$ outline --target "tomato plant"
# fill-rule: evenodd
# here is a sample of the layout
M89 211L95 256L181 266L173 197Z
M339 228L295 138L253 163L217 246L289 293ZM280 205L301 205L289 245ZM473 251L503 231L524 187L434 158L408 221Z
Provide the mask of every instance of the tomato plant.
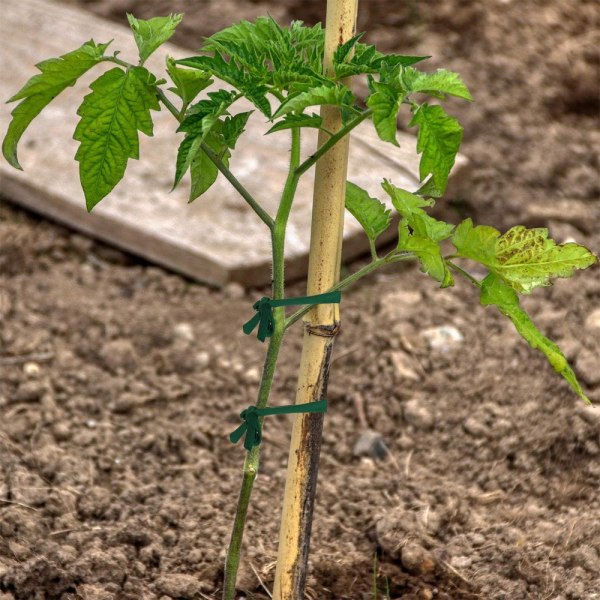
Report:
M529 229L518 225L505 232L466 219L456 226L434 218L428 211L443 194L462 139L463 129L441 104L449 95L470 102L473 98L458 74L442 69L429 73L416 68L427 57L384 54L355 34L356 0L329 0L326 29L295 22L284 28L268 17L233 24L205 40L200 54L179 60L167 58L165 71L170 83L145 68L147 58L171 37L182 18L181 14L142 20L127 16L140 54L134 63L126 61L106 43L86 42L80 48L37 64L39 71L8 102L18 102L3 143L3 153L8 163L20 169L16 148L29 123L57 96L90 69L106 64L111 66L92 83L78 110L80 119L73 135L80 145L75 156L87 207L91 211L123 179L129 159L139 159L139 133L153 135L152 112L166 108L174 117L177 132L183 134L175 161L174 188L189 171L191 182L189 202L200 198L221 175L226 178L264 224L272 243L272 298L256 304L258 310L267 310L268 326L258 335L268 343L256 406L242 414L252 425L256 442L247 444L240 495L225 570L224 599L233 600L247 510L259 463L260 427L266 411L278 357L286 331L299 320L304 319L304 344L299 373L296 404L322 403L326 393L332 348L339 328L339 307L332 302L308 305L287 316L285 312L285 246L287 225L299 179L315 166L315 188L307 291L310 296L344 290L382 266L412 260L442 288L453 287L455 277L465 277L479 295L481 305L493 306L508 318L531 347L542 352L579 397L588 402L584 392L561 350L538 330L521 306L519 296L594 264L597 259L588 249L575 243L556 244L543 228ZM289 599L302 597L308 552L323 416L323 412L309 409L294 422L286 487L274 597ZM380 257L376 239L391 226L391 212L384 203L346 179L349 133L362 122L370 119L379 137L394 150L398 116L405 117L417 133L421 186L415 193L396 186L389 175L380 186L400 216L395 247ZM267 135L287 135L290 139L289 169L276 214L271 216L228 167L230 159L250 117L264 120ZM340 280L340 263L344 207L360 222L370 243L371 263ZM301 160L302 134L308 127L319 131L319 145L307 159ZM367 75L369 92L363 104L357 100L348 83L356 75ZM488 274L479 280L468 271L469 261L484 266ZM251 102L253 110L239 110L235 104L241 99Z

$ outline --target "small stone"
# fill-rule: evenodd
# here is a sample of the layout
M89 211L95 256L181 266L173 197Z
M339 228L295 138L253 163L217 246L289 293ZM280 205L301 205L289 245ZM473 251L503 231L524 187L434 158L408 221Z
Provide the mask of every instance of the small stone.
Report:
M353 448L353 455L357 457L364 457L364 456L376 459L384 459L389 453L388 447L380 434L373 430L369 429L361 433Z
M480 421L474 417L469 417L463 424L463 428L465 432L475 437L485 437L488 432L488 428Z
M206 368L210 364L211 356L209 352L205 351L202 351L195 354L195 362L198 368Z
M574 361L576 358L581 348L581 343L577 339L573 338L566 338L560 341L559 346L564 355L568 361Z
M23 369L24 374L28 377L34 378L40 375L41 371L40 367L37 363L33 362L28 362L24 364Z
M83 285L90 286L94 284L96 279L96 271L92 265L88 263L83 263L80 268L80 280Z
M391 359L396 371L400 378L415 381L419 381L420 377L417 371L412 357L405 352L401 351L395 351L391 353Z
M579 353L575 364L577 372L586 383L592 386L596 385L600 383L600 358L597 354L586 348L584 348Z
M419 592L419 599L422 600L432 600L434 596L432 591L431 588L422 588Z
M68 441L71 437L71 432L68 424L63 422L59 422L54 425L52 430L55 440L59 442L62 441Z
M574 407L575 411L580 417L591 425L600 427L600 411L598 407L593 405L588 405L580 402Z
M452 557L450 561L452 566L458 569L465 569L471 566L473 561L471 557L465 556L455 556L457 557Z
M257 367L252 367L248 369L243 373L243 381L247 384L256 384L260 382L261 376L261 370Z
M428 430L432 429L435 423L435 417L429 408L419 399L411 399L404 404L404 417L407 422L408 423L418 429Z
M111 407L113 412L119 414L128 414L138 406L142 404L142 398L134 394L127 392L125 392L118 397Z
M393 322L404 320L407 312L415 308L422 300L422 295L419 291L405 290L399 290L385 295L380 299L382 318L387 319Z
M442 352L447 352L459 346L464 341L464 337L458 329L452 326L444 326L429 328L422 331L421 334L427 341L431 349L438 350Z
M190 575L182 574L173 574L160 577L157 582L156 586L159 592L165 594L171 598L178 598L191 599L195 597L200 590L200 584L196 578Z
M47 389L45 383L38 381L24 381L19 386L14 396L14 402L34 402L39 400Z
M175 338L185 342L192 343L195 339L193 328L191 324L186 322L181 322L176 324L173 331Z
M240 284L236 282L230 282L224 287L223 292L226 297L232 299L241 299L245 297L245 291L244 287Z
M103 345L100 351L100 357L106 367L112 371L117 371L122 369L128 371L133 370L137 366L138 358L137 354L131 342L125 339L117 339L108 342Z
M434 570L436 565L436 561L431 553L421 546L415 543L409 542L402 547L401 554L401 562L403 567L410 573L416 575L424 575L432 573Z
M588 329L600 329L600 307L593 310L587 317L585 321L585 327Z
M578 566L582 567L594 575L600 575L600 558L595 548L589 545L583 545L575 552L574 561Z

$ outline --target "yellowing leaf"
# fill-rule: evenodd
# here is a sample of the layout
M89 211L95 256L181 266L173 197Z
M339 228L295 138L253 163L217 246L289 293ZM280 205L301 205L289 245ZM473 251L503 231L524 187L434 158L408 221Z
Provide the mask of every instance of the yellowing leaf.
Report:
M520 306L518 296L514 289L510 287L496 274L491 273L482 281L481 288L480 301L483 306L494 305L512 321L517 331L528 343L532 348L540 350L546 357L555 371L559 373L569 384L574 391L588 404L589 401L564 355L556 344L544 336L535 326L528 315Z
M576 269L585 269L597 261L596 257L585 247L574 243L558 244L548 237L548 231L544 228L528 229L522 226L515 226L502 235L495 228L480 226L474 227L469 218L458 226L453 237L453 242L461 256L475 260L483 264L491 271L499 276L518 292L526 294L531 292L534 288L549 285L552 278L559 277L570 277Z

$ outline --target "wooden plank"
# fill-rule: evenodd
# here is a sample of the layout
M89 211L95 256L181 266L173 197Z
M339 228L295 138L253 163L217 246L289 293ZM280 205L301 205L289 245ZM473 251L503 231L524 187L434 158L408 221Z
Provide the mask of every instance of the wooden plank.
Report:
M74 155L78 144L71 138L77 121L76 111L91 82L111 65L101 66L86 75L36 118L22 140L19 155L24 172L15 171L4 160L0 161L0 183L3 194L17 203L109 243L201 281L219 285L235 280L247 286L260 286L270 281L270 242L267 230L221 176L205 196L187 205L188 182L170 194L177 147L182 137L175 132L174 118L165 110L155 114L155 137L140 136L140 161L131 160L125 178L91 214L86 213ZM136 62L136 48L129 30L79 9L42 0L5 0L0 28L2 47L0 67L0 90L3 99L12 95L35 72L34 63L72 51L92 36L97 43L114 39L113 47L122 51L121 57ZM254 114L231 160L231 170L273 215L286 174L289 139L284 133L266 136L264 117ZM370 123L365 123L354 133L348 178L381 198L380 181L384 176L411 191L417 187L418 160L414 137L399 133L400 150L379 141ZM289 279L305 276L309 241L312 171L302 179L290 220L286 256ZM367 244L358 224L349 214L345 226L344 258L349 259L367 251ZM161 77L166 54L180 58L192 54L168 43L153 55L146 66ZM463 178L468 161L460 156L451 180L454 186ZM13 105L0 105L0 131L5 132ZM314 151L316 136L308 134L304 139L305 156ZM238 110L249 110L241 103Z

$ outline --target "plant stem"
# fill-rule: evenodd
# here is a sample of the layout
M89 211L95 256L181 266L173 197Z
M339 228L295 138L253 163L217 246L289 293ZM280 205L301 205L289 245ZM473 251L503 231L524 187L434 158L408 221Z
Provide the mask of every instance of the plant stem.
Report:
M452 269L460 273L461 274L477 287L481 289L481 282L476 279L465 270L448 260L445 260L446 264Z
M252 489L259 468L260 446L256 446L247 454L244 462L242 482L235 515L231 538L226 557L223 600L234 600L236 580L240 561L242 541ZM298 181L295 171L300 159L300 129L292 129L292 143L288 176L282 195L278 212L272 230L273 271L272 298L277 299L283 298L285 289L284 274L285 263L284 259L285 237L286 228ZM275 330L269 341L256 404L257 408L264 408L268 402L276 365L281 345L285 332L285 307L278 307L273 310Z
M323 414L297 414L292 430L273 594L274 600L299 600L304 597L304 592L323 423ZM335 135L329 136L320 130L317 152L295 170L295 174L300 175L317 162L315 179L307 287L308 295L325 292L339 281L340 272L346 174L347 173L349 125L343 126L340 108L332 106L322 106L321 111L323 126ZM305 316L305 331L298 378L296 404L315 401L326 397L330 360L334 341L339 328L339 308L337 304L315 305ZM332 72L333 54L338 46L352 37L355 28L357 0L328 0L326 26L324 64L326 72ZM367 117L362 114L352 121L357 123Z
M372 115L372 109L366 109L339 130L320 146L316 152L305 160L297 169L297 174L300 176L309 169L325 154L336 144L350 133L358 125Z
M275 223L272 218L262 207L239 181L218 156L212 150L206 143L202 142L200 147L239 194L245 200L258 216L267 226L272 231Z
M234 600L236 595L236 579L240 561L243 536L250 498L254 482L258 472L260 453L260 446L256 446L246 454L243 468L242 483L238 500L231 537L225 564L223 600ZM263 369L256 406L261 409L267 405L276 365L284 333L283 322L276 320L274 333L269 339L269 343Z
M275 224L273 218L264 210L260 204L248 191L233 174L218 156L212 150L207 144L201 143L201 148L217 168L231 184L240 195L249 205L257 215L267 226L272 231ZM180 122L183 120L183 114L177 109L160 88L156 87L156 92L160 100L173 116Z
M326 291L342 291L348 288L359 280L368 275L377 269L385 265L406 260L412 260L416 259L415 255L411 253L405 253L399 254L394 251L382 258L378 258L342 280ZM312 306L306 306L292 313L285 321L285 328L286 330L299 320L311 310Z

